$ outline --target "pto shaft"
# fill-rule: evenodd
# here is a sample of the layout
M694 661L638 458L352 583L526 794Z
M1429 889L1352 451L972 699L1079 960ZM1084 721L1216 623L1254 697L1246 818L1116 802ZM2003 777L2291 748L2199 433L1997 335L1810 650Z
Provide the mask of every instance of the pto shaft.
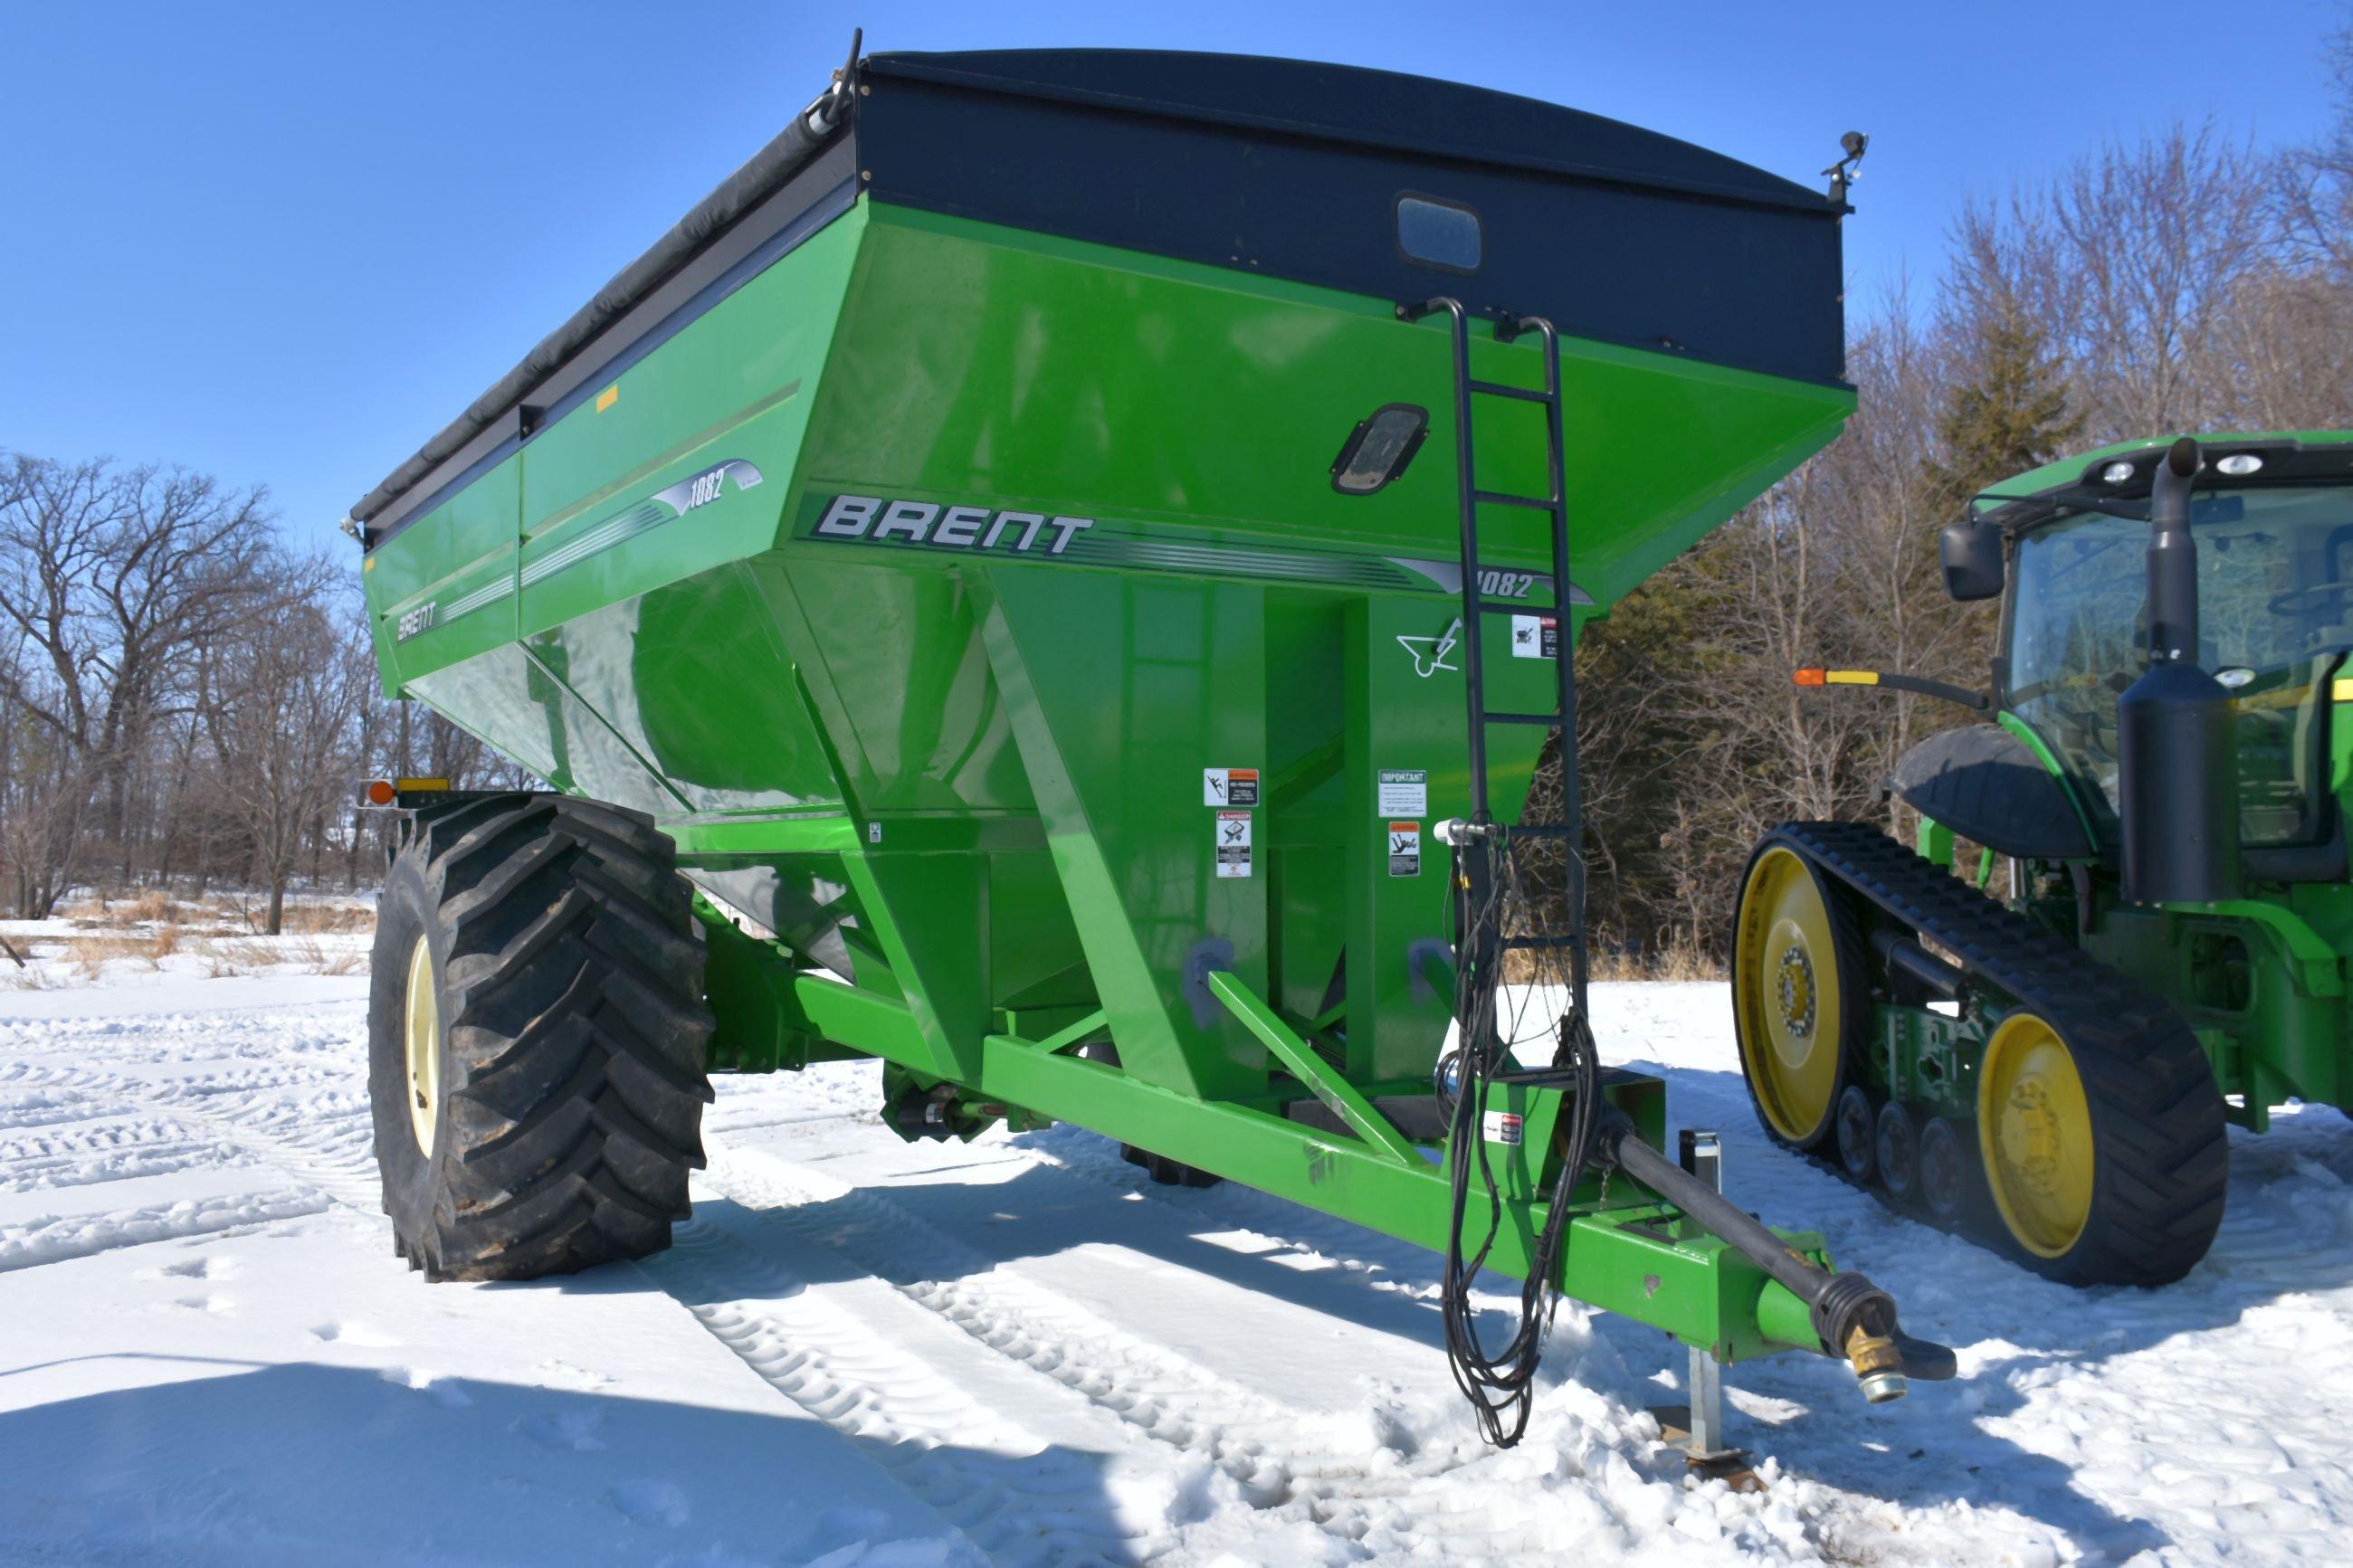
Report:
M1630 1119L1613 1111L1601 1131L1602 1153L1641 1184L1679 1208L1703 1228L1742 1253L1809 1307L1811 1325L1824 1353L1850 1361L1868 1402L1880 1403L1903 1397L1907 1390L1907 1373L1934 1381L1954 1375L1954 1357L1948 1349L1901 1334L1894 1300L1859 1273L1827 1271L1788 1249L1769 1228L1645 1142Z

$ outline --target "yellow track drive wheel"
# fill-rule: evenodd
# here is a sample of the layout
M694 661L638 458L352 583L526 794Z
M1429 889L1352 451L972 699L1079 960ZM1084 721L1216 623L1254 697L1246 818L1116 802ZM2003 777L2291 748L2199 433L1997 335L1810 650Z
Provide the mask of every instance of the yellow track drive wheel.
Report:
M1847 905L1833 883L1799 851L1769 838L1754 855L1744 883L1736 921L1734 963L1736 1029L1744 1073L1761 1121L1775 1141L1801 1151L1816 1149L1831 1135L1849 1060L1870 1018L1871 1004L1861 938Z
M1989 1041L1978 1076L1978 1145L1989 1187L2000 1219L2017 1245L2039 1259L2062 1259L2080 1243L2091 1217L2095 1175L2095 1133L2084 1085L2072 1055L2053 1026L2031 1012L2019 1012L2002 1020Z
M2079 1284L2160 1284L2180 1278L2203 1256L2221 1215L2228 1162L2221 1103L2202 1053L2172 1010L2144 996L2119 993L2050 1011L2030 1005L2003 1015L1989 1037L1978 1069L1976 1142L1994 1224L2021 1260L2054 1279Z

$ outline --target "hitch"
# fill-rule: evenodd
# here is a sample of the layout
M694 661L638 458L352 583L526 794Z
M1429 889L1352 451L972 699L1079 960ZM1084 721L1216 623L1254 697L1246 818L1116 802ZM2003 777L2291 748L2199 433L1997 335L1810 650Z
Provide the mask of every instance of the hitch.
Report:
M1957 1360L1950 1348L1901 1332L1894 1299L1859 1272L1827 1270L1790 1250L1770 1229L1644 1142L1631 1120L1612 1110L1601 1130L1603 1155L1704 1229L1747 1257L1806 1307L1813 1336L1823 1354L1850 1362L1866 1400L1876 1405L1905 1396L1910 1377L1940 1382L1956 1376Z

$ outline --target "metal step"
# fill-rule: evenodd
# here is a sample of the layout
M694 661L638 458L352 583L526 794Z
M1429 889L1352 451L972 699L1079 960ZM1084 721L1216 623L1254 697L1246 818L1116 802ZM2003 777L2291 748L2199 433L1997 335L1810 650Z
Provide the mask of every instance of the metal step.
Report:
M1557 400L1554 395L1542 390L1523 388L1502 384L1473 379L1469 384L1471 390L1477 393L1549 405Z

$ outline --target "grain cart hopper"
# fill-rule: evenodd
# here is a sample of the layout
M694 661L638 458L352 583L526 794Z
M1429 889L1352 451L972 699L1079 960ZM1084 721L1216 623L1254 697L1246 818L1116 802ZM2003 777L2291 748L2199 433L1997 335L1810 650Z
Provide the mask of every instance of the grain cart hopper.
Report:
M2353 1054L2345 980L2353 927L2344 818L2353 770L2353 436L2307 433L2126 442L1995 485L1941 539L1947 589L1958 600L2003 598L1998 648L1987 692L1872 670L1800 670L1802 686L1918 692L1958 703L1987 721L1932 735L1898 761L1892 787L1922 815L1916 855L1859 824L1788 824L1767 837L1749 866L1736 925L1736 988L1743 1064L1766 1129L1896 1203L2073 1284L2160 1284L2181 1277L2206 1253L2225 1206L2226 1121L2260 1131L2288 1097L2343 1107L2353 1100ZM1949 874L1956 837L1978 846L1978 888L2006 857L2010 874L2000 903Z
M379 1162L403 1251L431 1277L516 1279L651 1251L685 1211L707 1074L882 1058L889 1124L911 1137L1067 1119L1122 1141L1164 1179L1241 1181L1447 1253L1458 1368L1504 1439L1516 1433L1539 1328L1488 1350L1472 1334L1466 1286L1480 1263L1659 1326L1727 1362L1793 1347L1847 1358L1874 1398L1950 1359L1898 1335L1894 1303L1804 1236L1775 1236L1662 1156L1662 1086L1597 1066L1582 1016L1582 948L1562 898L1521 875L1525 843L1575 830L1515 825L1541 744L1567 705L1574 630L1836 435L1853 401L1841 375L1838 201L1632 127L1497 93L1366 70L1208 55L1052 50L857 58L789 128L352 512L386 690L426 703L555 786L550 795L396 795L406 822L383 901L372 1028ZM1558 1066L1519 1069L1499 1039L1497 980L1509 952L1574 982L1543 996Z

